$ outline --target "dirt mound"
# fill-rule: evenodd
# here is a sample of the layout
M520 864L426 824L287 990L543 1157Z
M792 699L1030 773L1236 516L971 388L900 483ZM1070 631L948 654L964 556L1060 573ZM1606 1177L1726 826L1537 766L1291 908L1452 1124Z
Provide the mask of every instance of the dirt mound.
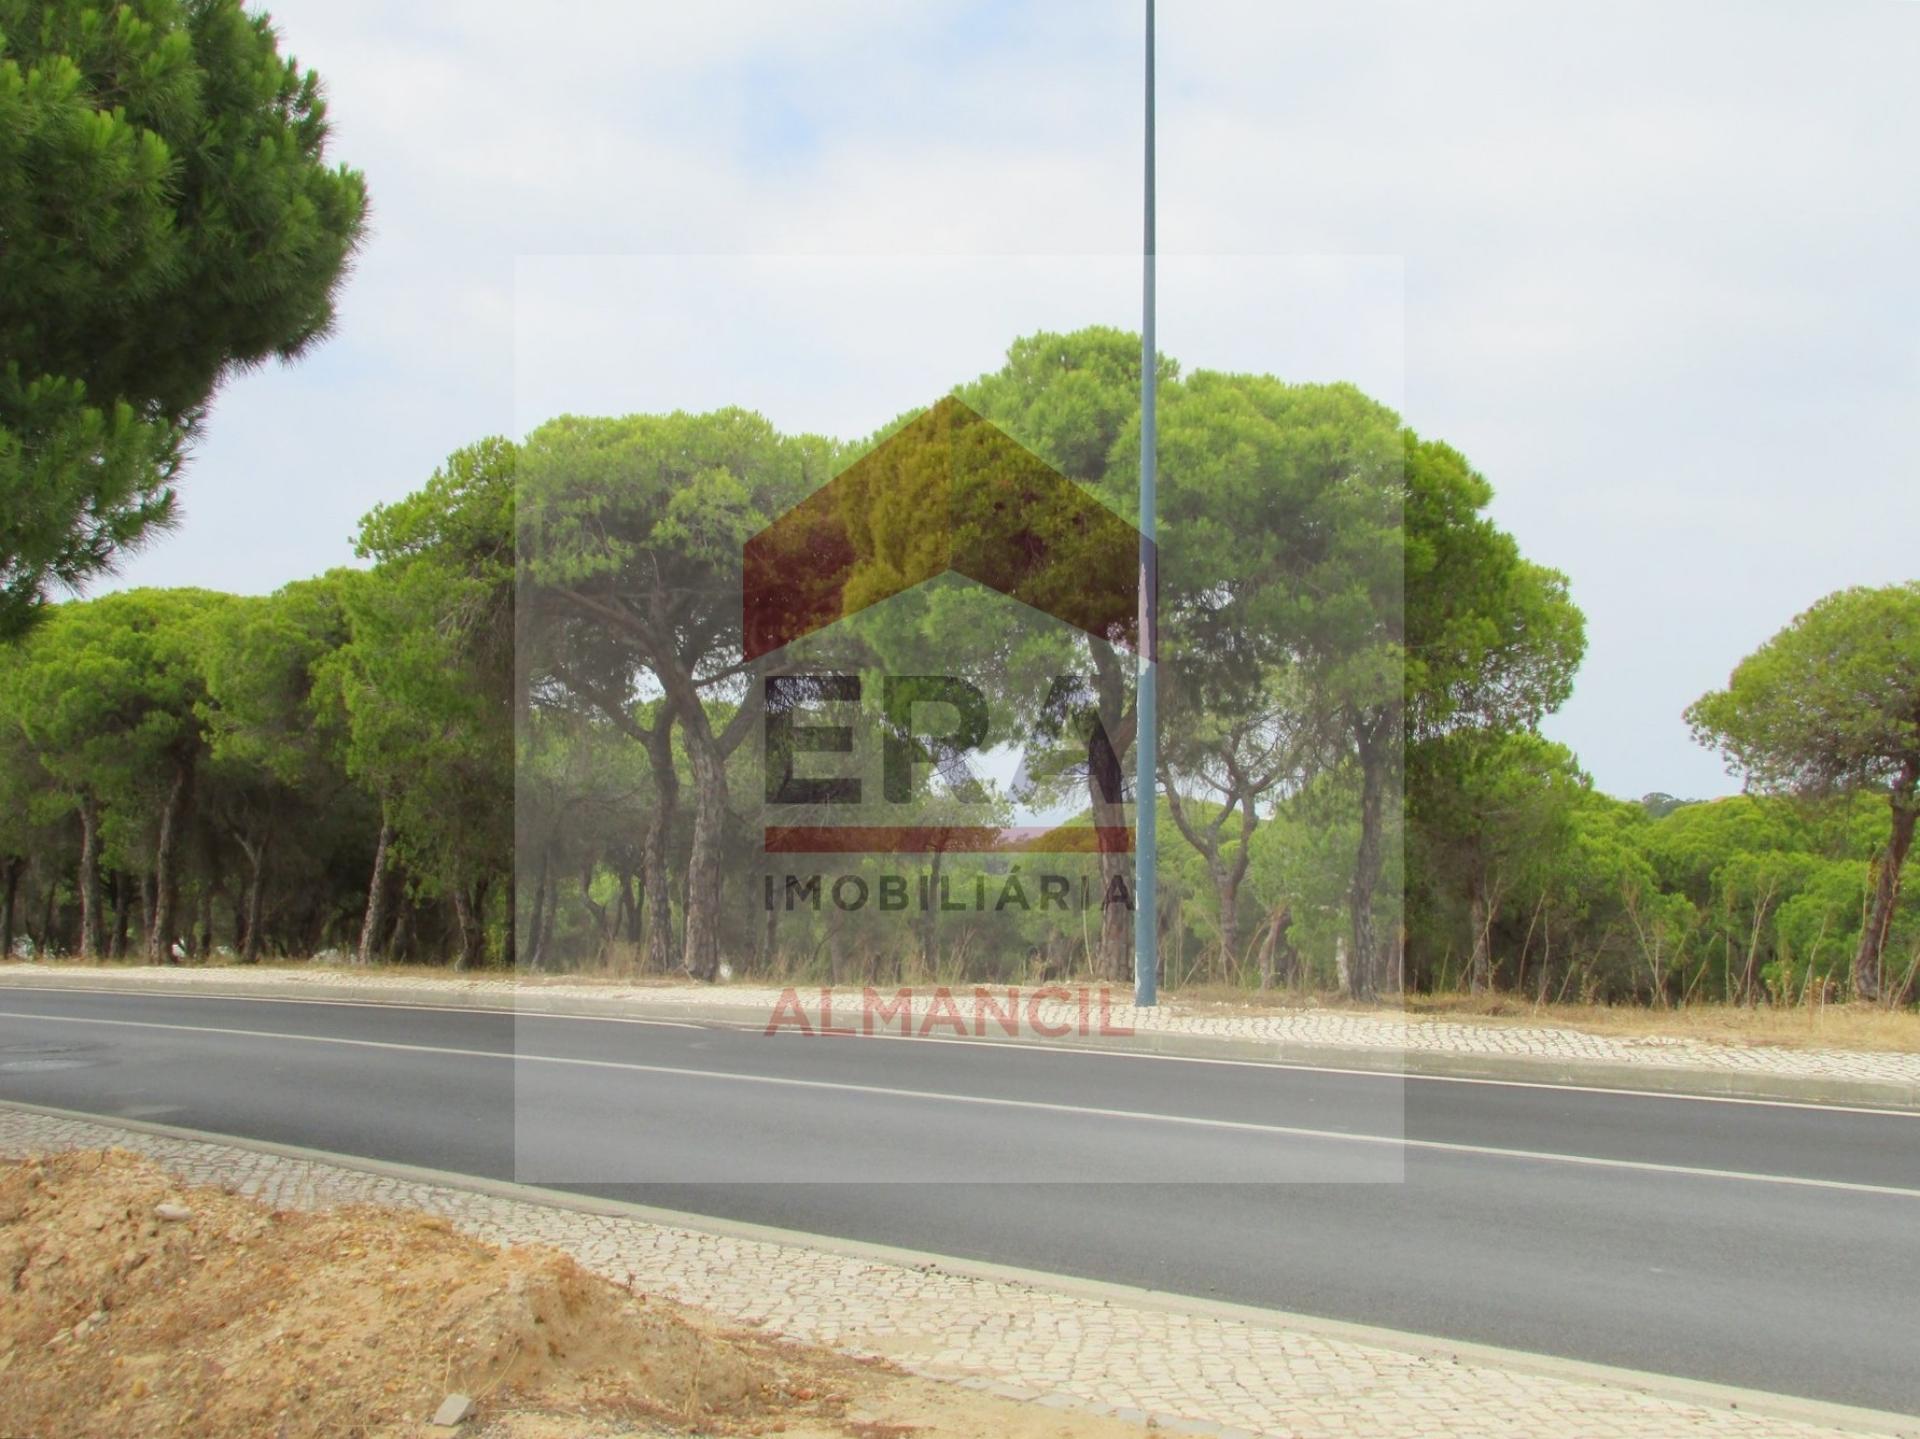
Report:
M366 1207L286 1214L216 1189L184 1187L157 1165L121 1151L0 1162L0 1435L10 1439L173 1439L283 1439L461 1435L468 1439L596 1439L681 1433L827 1439L1107 1439L1141 1433L1137 1425L1006 1400L903 1374L887 1364L725 1328L703 1312L616 1287L552 1249L490 1247L416 1212ZM471 1395L474 1408L457 1431L429 1427L428 1420L452 1393Z
M666 1301L636 1298L548 1249L495 1249L459 1235L435 1218L366 1208L282 1214L213 1189L184 1189L151 1163L111 1150L28 1161L0 1173L0 1435L336 1436L417 1434L449 1391L474 1395L481 1415L531 1396L575 1414L757 1428L751 1417L785 1400L775 1368L726 1337L697 1325Z

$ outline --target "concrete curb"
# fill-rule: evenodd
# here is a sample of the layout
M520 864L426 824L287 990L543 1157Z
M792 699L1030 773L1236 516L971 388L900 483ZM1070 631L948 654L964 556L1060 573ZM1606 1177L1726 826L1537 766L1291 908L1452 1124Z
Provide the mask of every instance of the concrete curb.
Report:
M1219 1036L1141 1033L1124 1040L1071 1036L1049 1041L1049 1046L1107 1053L1237 1061L1445 1080L1569 1087L1649 1094L1920 1112L1920 1084L1750 1074L1692 1066L1622 1065L1597 1061L1443 1053L1250 1040ZM722 1001L650 1005L643 993L599 997L545 994L539 987L451 991L445 984L415 984L405 980L287 980L271 973L223 972L220 982L179 983L167 969L86 970L50 967L42 973L0 973L0 988L58 989L193 995L200 997L344 1002L477 1010L546 1016L683 1022L759 1030L765 1022L750 1006ZM1028 1041L991 1036L963 1042L1016 1044ZM938 1037L915 1042L956 1042Z
M1196 1297L633 1204L618 1200L149 1122L0 1100L0 1108L190 1143L216 1145L542 1207L614 1217L719 1236L820 1251L878 1264L923 1269L1123 1306L1314 1334L1333 1340L1409 1354L1441 1363L1466 1364L1626 1390L1658 1399L1858 1433L1920 1439L1920 1417L1748 1389ZM1015 1399L1044 1403L1050 1396L990 1377L915 1367L918 1373ZM1198 1426L1178 1416L1112 1409L1097 1411L1179 1432L1234 1433L1230 1428Z

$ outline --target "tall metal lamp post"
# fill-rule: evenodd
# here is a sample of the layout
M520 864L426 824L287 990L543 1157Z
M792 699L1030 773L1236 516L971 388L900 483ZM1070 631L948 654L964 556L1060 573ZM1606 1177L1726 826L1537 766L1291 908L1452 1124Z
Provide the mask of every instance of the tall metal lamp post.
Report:
M1141 412L1139 613L1136 698L1135 964L1135 1004L1150 1007L1157 1002L1158 952L1156 860L1157 856L1157 465L1156 402L1157 361L1155 331L1156 292L1154 22L1154 0L1145 0L1145 97L1143 295Z

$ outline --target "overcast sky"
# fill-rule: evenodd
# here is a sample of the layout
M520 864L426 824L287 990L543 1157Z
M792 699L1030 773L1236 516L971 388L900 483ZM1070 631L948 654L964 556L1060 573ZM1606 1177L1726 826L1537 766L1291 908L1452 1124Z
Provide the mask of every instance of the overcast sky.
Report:
M1294 379L1351 378L1466 453L1497 489L1496 514L1531 557L1566 570L1589 621L1590 650L1573 701L1550 725L1610 792L1725 793L1734 783L1687 737L1680 710L1796 612L1830 589L1920 575L1920 198L1912 159L1920 122L1920 5L1901 0L1478 4L1183 0L1161 6L1161 239L1170 272L1162 344L1187 367L1263 369ZM120 584L200 584L255 593L347 560L357 516L419 484L451 448L553 413L754 404L781 425L855 434L987 368L1020 330L1135 319L1139 184L1138 4L1088 0L715 0L711 3L283 0L271 8L289 49L322 72L333 104L335 155L368 173L374 232L343 299L338 336L296 368L249 374L226 389L183 487L184 526L127 565Z

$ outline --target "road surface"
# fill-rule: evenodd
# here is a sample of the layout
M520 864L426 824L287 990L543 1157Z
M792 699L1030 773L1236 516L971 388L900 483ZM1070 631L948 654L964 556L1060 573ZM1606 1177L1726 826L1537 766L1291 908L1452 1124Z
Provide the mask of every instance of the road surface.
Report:
M478 1175L543 1183L659 1206L1904 1413L1920 1411L1920 1369L1910 1357L1920 1306L1920 1116L930 1040L833 1040L721 1028L374 1005L7 988L0 995L0 1097Z

